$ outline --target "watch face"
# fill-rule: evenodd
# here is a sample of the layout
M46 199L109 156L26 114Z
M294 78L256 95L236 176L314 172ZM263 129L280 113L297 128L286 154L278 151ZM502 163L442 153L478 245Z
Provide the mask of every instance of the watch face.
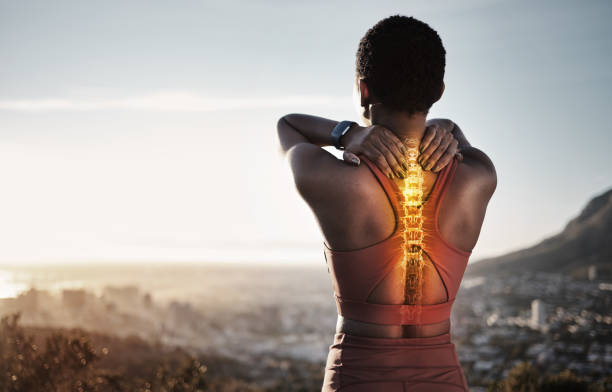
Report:
M343 150L345 148L340 145L340 140L343 135L347 133L350 128L353 124L353 122L352 121L344 120L337 124L333 129L331 134L334 145L337 149Z
M343 136L349 129L352 124L348 123L350 124L347 124L341 133L341 136Z

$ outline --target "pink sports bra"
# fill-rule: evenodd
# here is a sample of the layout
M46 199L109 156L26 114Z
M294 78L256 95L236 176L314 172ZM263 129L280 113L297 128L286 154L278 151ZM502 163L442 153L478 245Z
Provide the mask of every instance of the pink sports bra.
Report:
M396 229L389 237L368 247L346 251L331 250L324 242L325 258L332 281L338 314L349 319L377 324L400 325L432 324L446 320L450 317L451 309L471 253L454 247L441 236L438 225L438 217L441 203L456 170L458 159L456 158L439 173L429 195L423 205L423 249L436 269L445 287L448 301L434 305L418 304L384 304L365 302L370 294L379 283L403 257L402 234L398 229L400 225L396 223ZM399 215L401 191L398 186L380 171L376 165L361 154L360 159L367 164L382 186L392 205L396 219Z

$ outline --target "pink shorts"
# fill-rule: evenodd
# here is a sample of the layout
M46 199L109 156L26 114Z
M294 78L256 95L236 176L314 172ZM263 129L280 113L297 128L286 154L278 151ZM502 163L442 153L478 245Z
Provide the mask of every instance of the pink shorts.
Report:
M379 338L350 335L343 333L335 333L334 342L329 348L322 392L370 392L374 391L397 392L417 391L422 392L463 392L468 391L467 382L458 360L454 345L451 341L449 333L432 337L404 338Z

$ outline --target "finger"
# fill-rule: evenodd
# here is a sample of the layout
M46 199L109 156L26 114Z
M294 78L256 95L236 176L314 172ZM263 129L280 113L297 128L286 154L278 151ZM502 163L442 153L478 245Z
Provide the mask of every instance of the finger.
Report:
M380 151L374 147L371 143L366 144L368 145L364 145L364 153L367 158L376 164L379 169L388 177L391 179L393 178L393 171Z
M454 156L458 154L456 151L455 153L453 148L448 148L440 158L433 168L432 170L433 172L437 172L441 170L449 164L453 160Z
M395 174L400 178L404 178L404 174L399 162L395 158L393 154L390 150L387 145L386 145L379 139L375 139L371 141L377 150L381 152L388 164L392 169Z
M454 139L450 134L446 134L438 147L425 163L424 168L428 170L432 169L442 155L450 148L453 155L456 153L456 145L453 144Z
M435 124L430 126L426 127L425 133L422 139L419 150L422 152L426 149L435 137L437 132L437 128Z
M453 158L453 154L451 154L447 152L445 152L432 169L431 171L434 172L438 172L444 168L451 162Z
M398 162L394 158L392 153L388 150L387 146L378 139L371 140L372 147L378 151L382 157L388 167L392 170L393 174L399 178L403 178L403 174L400 167Z
M419 157L419 162L422 166L431 155L437 149L443 138L443 132L439 128L435 128L436 130L435 134L432 140L428 143L426 148L424 148Z
M398 163L403 169L405 171L407 170L408 166L407 167L408 162L407 160L406 153L401 152L402 148L406 149L405 148L399 139L393 135L390 137L383 132L382 137L383 141L386 146L391 152Z
M389 141L389 143L393 144L394 145L400 150L402 154L406 154L407 152L406 148L402 142L393 132L386 128L382 127L382 134L384 135L385 139Z
M392 132L386 128L382 128L381 134L383 139L390 145L394 146L398 151L400 153L401 157L395 157L400 159L407 154L407 149L403 142Z
M355 166L359 166L360 162L360 160L357 155L350 151L346 150L345 150L343 154L343 159L345 162L349 162L351 164Z
M427 160L439 146L442 140L443 134L442 132L436 132L436 134L433 139L423 151L420 155L419 163L423 166L424 164Z

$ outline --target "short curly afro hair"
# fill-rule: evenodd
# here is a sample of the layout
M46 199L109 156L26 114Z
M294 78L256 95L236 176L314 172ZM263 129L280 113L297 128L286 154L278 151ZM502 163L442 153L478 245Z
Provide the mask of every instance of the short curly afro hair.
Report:
M358 76L364 78L372 94L379 99L382 104L393 110L413 114L417 112L427 113L432 105L440 97L445 69L445 49L437 32L425 23L412 17L394 15L381 20L369 29L359 43L356 58L356 71Z

